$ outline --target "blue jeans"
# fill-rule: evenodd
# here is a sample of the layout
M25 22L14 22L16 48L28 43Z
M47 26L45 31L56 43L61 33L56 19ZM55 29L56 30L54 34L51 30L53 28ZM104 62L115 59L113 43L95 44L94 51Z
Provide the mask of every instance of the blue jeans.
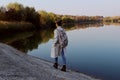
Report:
M62 50L61 55L62 56L63 64L66 65L66 59L63 48ZM58 63L58 57L55 58L55 63Z

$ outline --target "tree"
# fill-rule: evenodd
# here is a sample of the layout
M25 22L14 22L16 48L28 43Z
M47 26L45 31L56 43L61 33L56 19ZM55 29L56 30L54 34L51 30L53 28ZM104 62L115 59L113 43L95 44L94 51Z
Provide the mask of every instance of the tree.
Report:
M37 13L33 7L29 8L31 7L26 7L25 9L25 13L24 14L26 18L25 20L32 23L37 27L40 26L40 14L39 16L38 11Z
M62 17L63 23L74 23L74 20L71 18L67 16L64 16Z
M46 11L40 10L42 11L38 11L38 12L40 16L40 21L42 22L39 22L43 25L46 25L47 21L47 19L48 13Z
M7 6L7 11L8 9L7 14L8 20L17 21L21 21L22 19L24 7L23 5L15 2L16 3L9 3Z
M14 3L9 3L7 6L8 11L9 9L13 9L17 11L23 10L24 6L23 5L16 2Z
M0 7L0 20L6 20L5 11L6 13L6 8L2 7Z

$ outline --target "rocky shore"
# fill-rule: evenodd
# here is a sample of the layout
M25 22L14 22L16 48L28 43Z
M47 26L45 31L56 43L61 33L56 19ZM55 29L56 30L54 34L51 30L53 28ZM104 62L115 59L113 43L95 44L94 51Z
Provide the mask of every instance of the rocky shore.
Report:
M2 43L0 43L0 80L99 80L101 79L96 79L81 73L76 72L71 70L67 70L67 72L63 72L59 70L53 68L52 66L53 64L44 60L25 54L13 48L12 47Z

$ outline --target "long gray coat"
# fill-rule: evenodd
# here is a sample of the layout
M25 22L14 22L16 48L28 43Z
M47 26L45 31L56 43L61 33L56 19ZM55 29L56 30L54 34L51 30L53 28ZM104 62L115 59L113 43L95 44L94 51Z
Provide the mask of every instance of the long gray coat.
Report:
M60 46L59 41L58 43L59 37L59 31L58 33L57 29L60 30L63 30L63 27L62 29L60 25L59 28L58 26L56 30L55 28L54 33L54 37L53 44L51 50L51 57L54 58L55 58L61 55L62 48ZM64 54L66 49L67 48L63 48Z

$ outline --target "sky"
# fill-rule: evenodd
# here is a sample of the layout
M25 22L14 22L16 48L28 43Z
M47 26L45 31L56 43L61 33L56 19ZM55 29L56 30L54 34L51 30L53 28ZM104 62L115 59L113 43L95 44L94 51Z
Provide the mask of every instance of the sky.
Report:
M40 10L44 10L48 12L52 12L58 14L68 15L72 15L83 16L83 15L88 16L94 16L98 15L103 16L120 16L120 0L0 0L0 6L5 6L9 3L17 2L25 6L33 7L37 10L36 11Z

